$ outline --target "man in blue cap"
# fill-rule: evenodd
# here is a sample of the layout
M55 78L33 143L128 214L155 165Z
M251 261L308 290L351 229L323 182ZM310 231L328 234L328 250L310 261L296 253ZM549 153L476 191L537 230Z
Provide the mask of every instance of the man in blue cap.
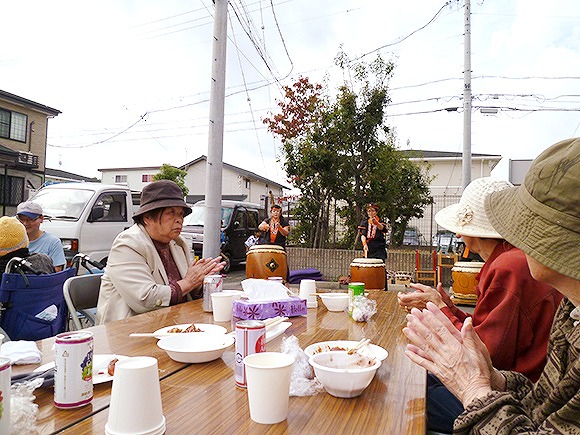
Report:
M54 267L57 272L62 270L66 264L65 256L62 244L60 239L54 235L41 230L40 226L44 219L43 210L41 206L35 202L28 201L19 204L17 208L17 219L25 226L29 241L28 248L30 252L37 253L42 253L51 257Z

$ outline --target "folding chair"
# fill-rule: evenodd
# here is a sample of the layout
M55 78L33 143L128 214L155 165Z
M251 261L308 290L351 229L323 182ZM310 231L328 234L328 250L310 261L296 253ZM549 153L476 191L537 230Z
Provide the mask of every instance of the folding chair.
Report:
M76 274L76 268L69 268L57 273L40 275L32 275L21 273L3 273L0 285L0 326L6 333L11 340L24 340L35 341L53 336L66 330L68 315L68 309L63 294L63 285L66 280ZM56 309L56 314L52 308L53 304Z
M88 275L74 276L66 280L63 287L64 298L68 307L74 330L78 330L83 329L83 321L87 326L94 326L96 322L95 316L91 309L97 306L101 280L101 274L86 274ZM82 316L82 320L79 316L79 312Z

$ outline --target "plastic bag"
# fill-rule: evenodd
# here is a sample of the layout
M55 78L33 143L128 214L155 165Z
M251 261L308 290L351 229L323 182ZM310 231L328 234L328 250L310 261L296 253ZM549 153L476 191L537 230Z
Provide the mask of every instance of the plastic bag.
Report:
M359 322L366 322L377 312L376 305L376 301L367 298L361 295L354 296L353 303L352 319Z
M317 378L314 377L314 372L312 367L309 363L309 358L300 347L297 337L293 336L283 337L281 344L281 352L295 356L295 361L291 375L290 390L290 396L310 396L324 391L324 388Z
M43 382L43 378L38 378L33 380L11 385L10 398L11 407L10 412L11 427L10 434L25 434L36 435L39 433L36 427L36 423L38 411L38 406L34 401L35 397L33 393L35 389L41 386Z

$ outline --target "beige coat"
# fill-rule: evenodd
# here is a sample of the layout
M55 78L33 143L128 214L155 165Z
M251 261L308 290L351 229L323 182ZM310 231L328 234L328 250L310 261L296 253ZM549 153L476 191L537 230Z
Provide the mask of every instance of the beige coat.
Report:
M150 311L163 307L169 306L171 294L168 278L160 257L152 241L142 225L135 224L116 237L110 252L105 272L102 278L97 308L97 324L102 324ZM171 241L169 245L173 258L182 277L186 274L188 267L191 262L189 251L184 241L180 237L175 241Z

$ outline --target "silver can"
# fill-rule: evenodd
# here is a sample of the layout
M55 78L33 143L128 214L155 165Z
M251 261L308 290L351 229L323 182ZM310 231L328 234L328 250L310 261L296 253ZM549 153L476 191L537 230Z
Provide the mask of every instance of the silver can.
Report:
M55 340L55 364L54 387L54 403L56 407L66 409L80 407L90 403L93 398L93 356L94 346L93 333L86 331L59 333Z
M235 364L234 373L236 386L243 388L247 388L246 380L245 367L243 362L244 358L248 355L265 351L266 331L265 322L257 320L245 320L236 322L235 329L236 336L235 347Z
M218 292L222 292L223 281L223 277L220 275L208 275L204 278L203 287L203 297L202 306L204 311L209 312L213 311L211 296L212 293Z

